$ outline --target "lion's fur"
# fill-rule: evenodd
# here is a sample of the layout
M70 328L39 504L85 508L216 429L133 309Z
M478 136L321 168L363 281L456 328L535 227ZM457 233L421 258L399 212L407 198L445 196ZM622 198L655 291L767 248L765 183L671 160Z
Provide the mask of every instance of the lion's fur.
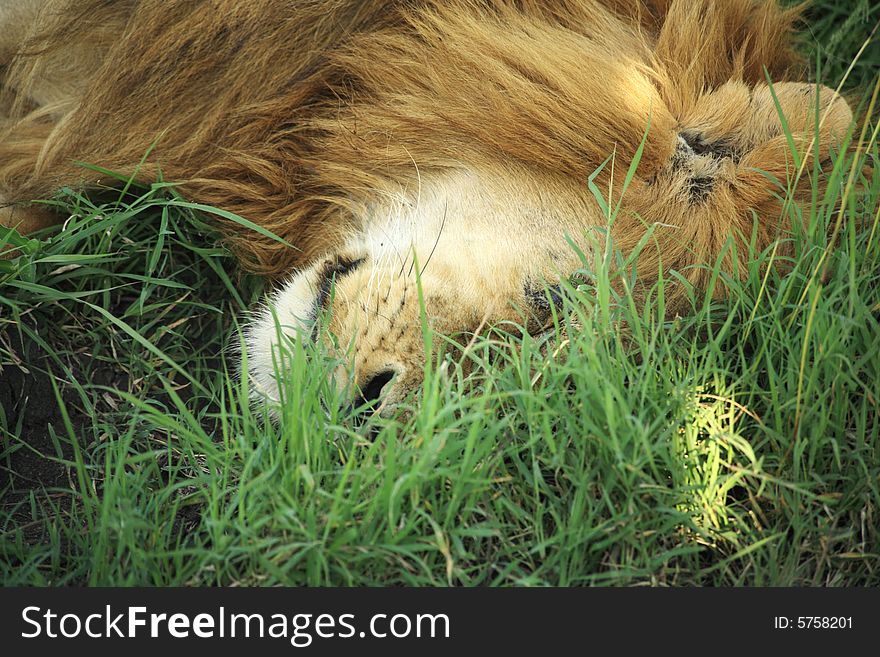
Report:
M624 162L639 143L650 114L652 138L641 167L648 173L669 157L676 120L692 107L701 91L740 75L748 84L762 81L764 63L778 80L795 60L787 38L795 13L779 11L770 2L758 13L748 1L673 3L673 11L689 15L685 20L662 21L668 2L569 2L327 0L292 3L273 0L191 2L87 0L49 3L42 12L46 35L32 33L8 86L29 90L39 85L40 61L71 42L109 53L97 71L81 70L78 77L88 81L77 95L89 100L75 107L59 129L40 111L24 115L0 142L0 187L15 201L45 196L85 175L70 162L83 161L121 172L132 172L157 138L155 156L140 174L149 179L160 162L166 179L191 181L183 192L190 197L234 211L298 245L301 256L268 239L227 226L245 265L263 273L280 274L332 247L343 206L374 190L377 178L411 176L414 162L421 168L510 158L584 179L615 149ZM606 5L641 18L642 32L611 14Z
M429 180L473 170L485 179L515 177L528 199L545 199L541 181L552 180L561 204L580 207L589 177L612 152L615 160L595 180L602 190L620 190L628 165L649 125L644 153L612 232L617 245L627 251L639 242L648 225L660 226L638 263L644 279L656 278L659 266L678 269L699 288L706 272L691 265L714 262L730 237L752 235L755 215L759 249L784 232L778 199L760 169L786 181L793 167L765 81L765 67L773 81L799 80L803 70L790 42L798 12L764 0L230 0L168 2L162 0L30 0L36 10L9 66L5 86L7 115L0 141L0 192L11 202L49 196L58 186L96 184L74 159L149 180L160 170L166 180L183 181L184 196L237 213L297 245L295 251L231 222L218 220L245 268L279 278L344 245L385 200ZM709 142L729 143L741 160L711 174L722 181L706 202L688 205L685 175L670 164L683 152L679 135L694 133ZM800 141L810 141L814 99L806 85L780 85L776 93ZM822 159L849 119L848 108L826 90L821 101L830 114L815 151ZM46 97L45 79L54 66L78 83L61 98ZM605 223L595 206L579 218L584 230ZM684 167L715 166L696 157ZM728 258L727 268L735 273L744 264ZM138 169L144 154L155 143L150 159Z

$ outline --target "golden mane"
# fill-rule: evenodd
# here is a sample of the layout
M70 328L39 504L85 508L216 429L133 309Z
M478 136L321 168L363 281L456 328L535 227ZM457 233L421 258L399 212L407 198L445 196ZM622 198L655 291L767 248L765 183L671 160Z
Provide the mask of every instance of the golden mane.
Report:
M775 81L800 72L790 37L798 12L772 2L639 0L334 0L291 2L268 0L193 2L76 0L50 2L4 81L11 111L0 140L0 187L9 201L26 201L51 195L60 185L95 186L97 176L72 164L75 159L150 181L161 171L165 180L184 181L183 196L237 213L297 245L296 251L225 220L217 219L244 268L277 277L335 247L354 227L351 208L366 204L389 181L409 180L427 170L512 162L565 175L583 182L613 152L618 183L650 121L650 131L634 186L645 185L674 153L676 132L703 92L735 79L751 85L765 81L764 66ZM27 95L52 57L64 57L74 43L106 54L95 70L82 70L83 89L59 124L50 119L51 109L30 106ZM724 242L686 227L660 248L671 265L685 257L682 242L710 262ZM634 245L645 229L630 217L614 227L621 246ZM153 143L157 146L143 167L137 165ZM606 167L598 181L607 186L611 167ZM663 221L682 223L674 214ZM657 269L649 257L643 267Z

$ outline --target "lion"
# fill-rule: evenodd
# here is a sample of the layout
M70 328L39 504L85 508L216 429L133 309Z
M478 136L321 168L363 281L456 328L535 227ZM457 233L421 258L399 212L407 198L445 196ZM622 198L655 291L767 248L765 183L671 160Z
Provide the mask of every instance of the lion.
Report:
M827 163L846 136L854 116L846 100L828 88L809 82L793 44L799 10L768 0L20 0L0 7L0 57L4 66L0 171L1 223L27 233L64 220L27 202L49 196L63 185L87 190L99 185L98 174L74 164L83 161L149 182L160 176L178 182L185 198L231 212L273 233L277 240L219 216L215 221L243 269L270 277L276 289L246 326L246 374L255 397L277 401L284 372L276 353L289 340L327 340L348 356L334 377L353 399L381 404L382 413L393 412L421 383L425 362L422 321L440 334L467 333L529 314L528 325L545 326L555 309L548 289L583 268L582 254L602 265L596 245L608 239L627 254L651 231L650 245L637 258L639 289L649 289L661 271L675 270L698 291L707 288L709 266L718 259L731 277L746 272L745 248L728 249L728 242L752 242L759 251L793 230L783 204L808 202L810 183L797 169L790 149L798 147L807 171ZM621 204L613 224L592 195L589 180ZM668 308L675 309L684 293L669 290ZM787 196L774 182L791 181Z

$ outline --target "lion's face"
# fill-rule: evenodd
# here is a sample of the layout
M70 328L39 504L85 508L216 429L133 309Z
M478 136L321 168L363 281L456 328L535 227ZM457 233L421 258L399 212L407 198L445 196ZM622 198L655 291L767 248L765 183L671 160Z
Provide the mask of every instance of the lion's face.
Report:
M583 244L585 226L582 218L596 213L580 190L567 188L563 180L549 175L536 177L513 169L491 171L459 170L424 176L414 189L400 189L390 201L372 207L367 227L336 252L297 272L278 290L248 329L249 367L254 394L277 401L279 392L270 354L279 347L279 332L291 340L327 339L329 347L347 358L349 365L336 370L336 385L350 394L353 402L383 398L383 410L392 411L421 381L426 357L422 326L424 318L439 335L459 337L507 320L532 330L552 318L553 285L582 266L580 260L565 238L567 234ZM319 327L322 317L328 324Z
M585 265L569 241L588 254L607 223L583 180L503 165L493 169L476 168L421 172L416 186L381 191L361 219L364 229L351 237L341 249L292 274L248 327L249 376L255 396L278 400L278 376L272 355L281 341L336 338L331 345L347 363L334 373L335 382L354 402L382 400L382 409L390 413L421 381L426 357L422 326L423 318L441 335L470 334L485 326L507 321L530 330L546 326L552 317L553 285ZM665 243L664 266L676 268L699 285L699 274L684 269L713 254L737 230L748 238L753 225L753 209L758 212L760 229L772 240L780 225L780 193L771 179L792 180L797 173L769 86L732 82L704 95L678 118L679 128L668 136L668 158L654 171L639 171L624 199L618 227L611 229L624 248L653 224ZM797 145L808 143L814 135L815 85L782 82L773 88ZM853 117L847 104L825 87L819 89L819 157L825 159L833 142L844 135ZM646 274L656 273L656 254L646 252Z

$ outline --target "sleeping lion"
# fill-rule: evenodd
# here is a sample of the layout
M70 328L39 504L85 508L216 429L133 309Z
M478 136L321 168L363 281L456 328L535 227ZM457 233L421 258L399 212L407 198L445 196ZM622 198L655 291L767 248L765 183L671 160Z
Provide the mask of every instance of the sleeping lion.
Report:
M765 0L7 0L0 2L0 61L4 72L0 142L0 223L27 233L65 220L27 202L48 197L60 187L94 188L99 175L74 163L86 162L149 182L160 175L177 182L184 197L237 215L273 233L277 240L220 216L215 220L243 268L269 276L278 285L246 329L247 375L255 397L279 399L278 347L290 340L331 340L348 358L335 376L350 395L392 410L420 385L424 364L422 312L438 334L460 334L509 320L545 326L554 310L551 287L584 267L582 255L600 267L606 236L626 254L653 232L636 265L640 290L649 290L661 270L675 270L699 291L717 259L733 277L745 271L744 248L725 248L730 241L762 250L793 229L783 204L808 202L814 158L826 164L850 127L852 111L832 90L807 82L791 42L797 11ZM590 180L620 209L612 223L588 187ZM803 160L798 170L780 113ZM684 294L673 290L666 306L674 310Z

